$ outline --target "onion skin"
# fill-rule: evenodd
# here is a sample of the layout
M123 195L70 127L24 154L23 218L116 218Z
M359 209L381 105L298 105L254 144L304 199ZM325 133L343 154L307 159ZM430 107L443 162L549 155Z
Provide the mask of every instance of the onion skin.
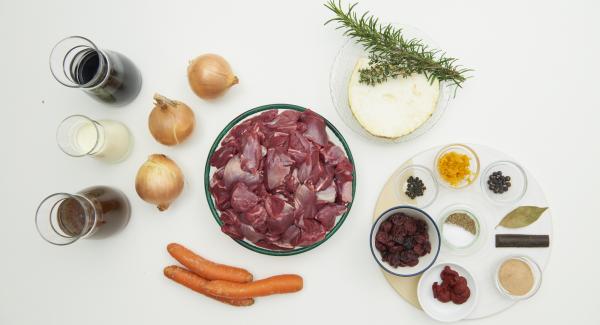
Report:
M151 112L148 121L148 126L151 133L155 140L164 145L172 146L180 143L186 140L195 128L195 116L192 110L185 103L178 101L169 99L159 94L154 94L155 106Z
M203 54L192 60L188 66L187 71L189 84L195 94L204 99L214 99L220 96L233 85L239 83L239 79L234 75L228 62L222 56L215 54Z
M184 185L184 176L177 164L165 155L161 154L154 154L149 156L147 161L140 167L136 176L135 187L138 194L143 200L149 203L155 204L160 211L166 210L170 205L182 192Z

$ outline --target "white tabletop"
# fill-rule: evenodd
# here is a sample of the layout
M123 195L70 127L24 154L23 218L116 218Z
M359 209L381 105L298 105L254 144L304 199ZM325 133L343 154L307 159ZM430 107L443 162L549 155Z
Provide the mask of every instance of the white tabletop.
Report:
M365 323L374 319L387 323L429 324L434 322L396 295L381 275L369 251L368 237L375 201L386 179L402 161L427 148L450 142L482 143L509 154L530 170L544 189L555 220L553 252L539 294L505 312L477 322L481 324L503 324L528 321L552 324L576 319L581 324L600 323L597 294L600 290L597 230L600 226L598 211L600 147L600 109L598 102L600 3L593 1L504 1L493 4L480 1L362 1L358 10L370 10L382 19L418 27L463 64L476 70L460 91L437 126L422 137L404 144L380 144L361 138L343 124L333 108L329 94L329 71L336 53L346 39L332 26L322 26L331 15L322 5L323 1L169 1L153 4L143 1L1 1L0 6L0 86L3 104L0 143L2 150L0 253L4 260L0 272L0 324L156 324L175 323L280 324ZM220 129L236 115L257 105L280 102L309 106L332 121L345 136L355 156L359 184L351 214L337 234L316 250L293 257L268 257L248 251L220 232L208 209L203 186L203 168L208 149ZM123 189L133 204L133 216L126 230L106 240L84 240L68 247L54 247L41 240L32 221L37 203L48 194L61 191L72 192L99 183ZM48 66L49 49L61 38L75 34L88 36L101 47L123 52L139 66L144 78L141 93L133 103L120 109L107 108L81 92L61 86L51 76ZM298 294L263 298L250 308L235 308L217 303L167 280L162 274L163 267L174 263L164 247L174 241L185 244L208 258L248 268L258 278L280 273L297 273L305 277L305 289ZM75 113L124 121L135 135L135 147L127 162L109 166L89 158L69 158L57 148L53 134L61 119ZM154 152L166 153L179 163L187 178L185 191L169 210L161 213L138 198L134 189L134 174L147 156ZM153 141L146 126L154 91L187 102L197 113L197 130L189 142L170 149ZM186 83L186 62L204 52L215 52L227 57L241 81L222 99L208 103L194 96Z

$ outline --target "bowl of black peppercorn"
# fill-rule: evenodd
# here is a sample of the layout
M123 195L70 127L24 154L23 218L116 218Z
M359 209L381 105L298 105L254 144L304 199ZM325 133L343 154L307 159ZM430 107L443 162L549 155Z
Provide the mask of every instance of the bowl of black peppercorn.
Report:
M527 175L524 169L516 163L511 161L496 161L488 166L485 170L481 178L481 186L482 190L491 201L498 203L513 203L520 200L524 195L527 189Z

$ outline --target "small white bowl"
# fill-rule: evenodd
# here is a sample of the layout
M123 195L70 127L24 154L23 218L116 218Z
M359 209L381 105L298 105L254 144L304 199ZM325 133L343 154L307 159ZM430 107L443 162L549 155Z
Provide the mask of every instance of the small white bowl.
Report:
M514 300L524 300L529 298L536 294L539 289L541 285L542 279L542 271L539 265L534 261L528 257L522 256L512 255L514 256L509 256L501 260L496 269L495 278L496 287L504 296ZM527 294L519 296L517 295L513 295L502 287L499 278L499 272L502 265L507 261L513 259L522 261L527 264L530 268L532 272L534 279L534 283L531 289Z
M379 216L372 227L370 237L370 247L372 254L379 266L387 272L396 276L407 277L415 276L422 273L433 265L439 254L441 237L439 230L433 219L424 211L412 206L404 205L390 208ZM375 238L378 230L381 223L397 213L403 213L414 218L424 220L428 227L428 234L431 247L431 252L418 258L418 264L411 267L399 267L395 268L383 261L381 253L375 248Z
M424 166L418 165L409 165L400 172L397 179L397 185L395 186L398 198L400 198L403 202L407 202L419 208L424 208L429 206L436 200L438 193L438 188L437 181L430 169ZM423 182L426 188L422 196L412 199L406 195L407 181L410 176L417 177Z
M475 308L478 300L478 291L475 279L471 273L464 267L458 264L452 263L438 263L427 270L420 278L417 289L417 294L420 305L427 315L433 319L443 322L453 322L461 320L470 315ZM449 266L467 280L467 285L470 290L470 297L465 303L458 305L452 302L442 303L433 296L432 286L434 282L442 283L440 275L445 266Z
M526 173L522 167L513 161L496 161L488 166L482 175L480 182L482 190L490 201L501 204L518 202L524 195L527 189L527 185L528 185ZM510 176L511 187L509 187L508 191L500 194L499 193L495 193L489 189L487 182L491 174L496 171L503 172L503 176Z

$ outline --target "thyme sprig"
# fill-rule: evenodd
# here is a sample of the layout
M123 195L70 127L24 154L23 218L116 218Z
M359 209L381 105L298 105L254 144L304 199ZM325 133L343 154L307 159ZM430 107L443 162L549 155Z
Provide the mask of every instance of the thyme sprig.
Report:
M375 85L385 81L389 78L400 76L406 77L414 73L424 74L430 83L436 79L441 82L446 81L458 88L462 87L463 82L469 77L465 75L472 70L457 64L457 59L446 55L446 53L438 49L432 49L418 38L406 39L402 33L402 29L396 28L389 24L380 24L379 19L366 12L359 16L354 9L357 3L348 6L347 10L342 9L341 1L330 0L324 5L337 16L327 21L325 25L334 22L338 24L337 29L345 29L344 34L356 40L356 42L363 45L369 54L369 67L360 70L360 82L370 85Z

